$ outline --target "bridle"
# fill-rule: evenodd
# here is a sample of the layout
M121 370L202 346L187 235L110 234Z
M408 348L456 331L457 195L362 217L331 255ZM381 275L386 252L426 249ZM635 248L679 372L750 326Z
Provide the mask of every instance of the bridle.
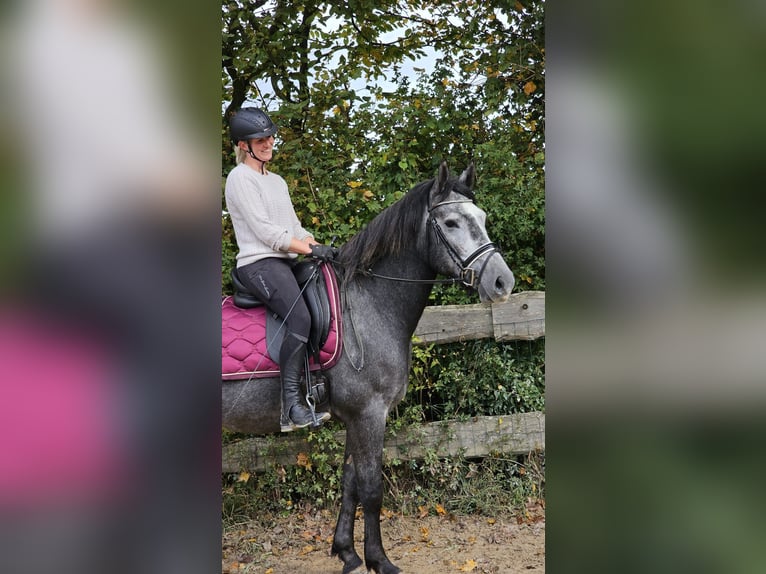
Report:
M424 284L453 284L460 283L471 288L475 288L481 277L493 253L501 253L494 242L487 242L475 250L465 258L461 259L459 254L450 243L441 227L433 214L434 210L445 205L459 203L474 203L469 199L444 201L432 206L429 198L427 226L435 232L437 240L443 244L454 263L460 268L459 276L446 279L423 280L394 277L378 274L369 269L364 274L371 277L400 282ZM470 266L474 263L489 253L478 272Z
M431 206L429 197L427 227L435 232L437 240L443 244L452 259L460 268L459 276L446 279L437 279L429 280L387 276L372 272L371 268L363 272L364 276L393 281L414 284L455 284L460 283L471 288L475 288L493 254L501 252L494 243L488 242L482 245L465 258L461 259L459 254L448 240L444 232L433 214L434 210L442 206L455 203L474 203L469 199L444 201ZM349 306L349 314L352 328L356 334L358 347L361 353L361 359L358 366L348 356L350 363L359 373L364 366L364 346L359 336L358 331L355 326L353 314ZM487 256L478 273L470 266L487 254ZM431 235L427 233L429 244Z
M494 242L488 242L480 246L465 258L461 259L459 254L447 239L446 235L433 214L437 208L446 205L460 203L474 203L469 199L457 200L444 201L432 206L429 205L428 214L428 224L434 231L438 240L443 244L454 263L460 268L460 275L453 282L459 281L468 287L475 288L477 280L480 281L483 273L493 253L499 253L499 250ZM470 266L473 264L487 254L488 254L477 274L475 270Z

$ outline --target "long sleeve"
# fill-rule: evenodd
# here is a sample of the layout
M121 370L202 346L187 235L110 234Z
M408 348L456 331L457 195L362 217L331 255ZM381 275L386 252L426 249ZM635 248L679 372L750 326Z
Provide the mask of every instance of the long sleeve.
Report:
M267 257L297 257L288 251L291 239L295 237L304 240L312 235L301 226L293 207L286 183L279 175L273 173L261 174L242 163L232 170L227 178L225 195L227 208L231 217L239 249L237 257L237 265L242 266Z

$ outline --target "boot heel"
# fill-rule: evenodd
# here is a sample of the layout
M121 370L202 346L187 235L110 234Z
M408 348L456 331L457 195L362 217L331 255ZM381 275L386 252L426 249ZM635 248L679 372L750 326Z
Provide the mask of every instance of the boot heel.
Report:
M293 431L297 428L288 417L286 421L284 416L280 416L280 431L284 433Z

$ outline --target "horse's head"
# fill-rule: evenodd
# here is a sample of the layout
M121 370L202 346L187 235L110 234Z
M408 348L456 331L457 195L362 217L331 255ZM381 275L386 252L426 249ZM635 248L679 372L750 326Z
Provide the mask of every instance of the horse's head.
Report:
M486 213L473 203L473 189L475 181L475 173L473 163L456 179L451 177L444 161L430 191L426 226L431 242L431 262L437 272L445 275L460 277L464 284L477 290L482 302L503 302L509 297L515 282L514 276L495 245L488 236L485 225Z

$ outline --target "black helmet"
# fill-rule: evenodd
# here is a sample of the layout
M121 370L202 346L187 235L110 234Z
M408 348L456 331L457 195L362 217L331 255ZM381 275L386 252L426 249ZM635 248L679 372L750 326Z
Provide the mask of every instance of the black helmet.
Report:
M264 111L257 108L250 107L243 108L232 117L229 123L230 127L230 134L232 139L235 144L242 140L259 139L274 135L277 131L277 127L274 123Z

